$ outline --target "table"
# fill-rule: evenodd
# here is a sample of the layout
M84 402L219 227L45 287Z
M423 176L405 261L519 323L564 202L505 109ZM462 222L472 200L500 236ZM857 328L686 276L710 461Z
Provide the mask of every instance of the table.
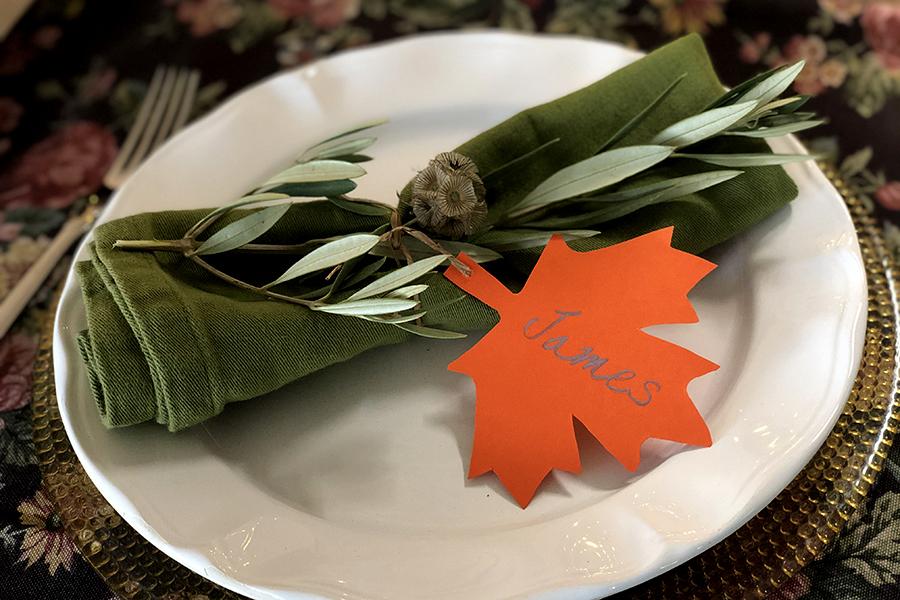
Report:
M8 0L0 5L0 40L2 40L9 31L26 11L33 0Z
M797 82L795 91L816 96L810 103L831 122L804 139L812 149L833 159L883 223L885 236L898 254L900 241L900 3L856 0L556 0L439 0L427 3L408 0L161 0L154 2L38 0L0 46L0 298L41 251L77 200L96 190L141 100L153 68L163 62L200 68L203 79L195 113L207 111L229 95L279 69L291 67L338 50L421 31L476 26L576 34L614 40L647 50L688 30L703 33L722 79L732 84L768 66L805 57L809 66ZM0 341L0 597L22 599L75 598L89 600L115 598L63 532L59 515L43 488L31 439L29 404L39 324L68 265L62 263L11 332ZM900 598L900 456L896 452L886 461L879 483L827 555L798 574L776 593L774 598Z

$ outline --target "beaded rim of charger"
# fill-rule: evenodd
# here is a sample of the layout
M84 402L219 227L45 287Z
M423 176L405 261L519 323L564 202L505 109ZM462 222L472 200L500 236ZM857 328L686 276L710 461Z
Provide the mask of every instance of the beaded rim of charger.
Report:
M893 260L874 218L860 199L828 164L819 164L846 202L857 231L869 285L868 318L862 362L853 388L842 413L823 446L783 492L750 521L720 543L696 557L650 581L624 593L628 598L764 598L816 557L821 556L867 496L876 481L900 425L900 402L895 375L898 349L898 315ZM35 448L43 478L43 488L58 509L65 529L83 555L115 593L128 600L179 599L202 600L237 599L242 597L210 582L163 554L123 521L97 491L73 452L60 418L53 379L52 352L53 319L59 291L44 324L35 367L32 414Z

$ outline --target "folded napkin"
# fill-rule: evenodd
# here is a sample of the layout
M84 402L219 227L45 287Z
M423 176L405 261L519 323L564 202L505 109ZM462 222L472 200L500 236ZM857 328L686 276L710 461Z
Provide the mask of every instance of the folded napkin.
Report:
M377 347L403 341L411 335L393 326L311 311L294 305L272 301L224 284L178 254L133 252L112 249L117 239L171 239L179 237L208 210L145 213L107 223L95 230L91 260L77 264L89 326L77 339L103 423L111 428L155 420L176 432L219 414L227 403L257 397L313 372ZM560 141L532 157L511 175L492 177L487 184L488 205L513 203L558 169L595 154L604 141L662 91L679 74L686 73L684 81L622 144L642 143L673 122L700 111L723 92L700 38L692 36L673 42L596 83L554 101L526 110L465 143L456 150L473 159L483 174L557 137ZM689 201L650 206L603 226L603 235L570 243L577 250L597 249L661 227L675 225L674 246L696 254L728 239L790 202L797 194L796 186L780 167L748 168L743 175L689 197ZM375 229L383 219L350 214L323 200L296 204L260 242L283 243ZM426 324L456 331L486 329L498 321L495 311L461 292L440 275L433 275L422 299ZM522 285L541 249L515 251L486 266L512 287ZM271 274L259 274L259 261L252 265L238 252L219 257L221 269L250 276L275 275L286 265L273 261ZM730 152L760 152L768 148L761 140L733 139ZM691 161L678 161L677 174L708 169ZM461 301L441 306L464 295Z

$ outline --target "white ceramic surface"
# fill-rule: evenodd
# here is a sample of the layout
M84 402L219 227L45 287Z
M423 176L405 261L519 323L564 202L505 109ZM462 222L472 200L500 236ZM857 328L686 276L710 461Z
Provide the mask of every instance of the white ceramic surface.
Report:
M131 525L170 556L214 581L256 599L344 598L397 599L594 598L616 592L671 568L724 538L770 501L802 467L829 432L851 387L865 330L866 284L854 230L840 198L812 162L788 167L801 192L793 204L711 255L721 266L692 293L700 324L653 327L653 333L681 343L723 367L691 384L690 391L711 429L715 445L703 450L657 441L645 443L640 471L629 474L587 436L581 435L583 475L552 474L526 510L519 509L491 475L468 481L465 476L472 440L474 388L468 379L445 368L479 337L453 342L421 340L375 352L312 376L265 398L230 406L220 418L175 436L155 424L110 432L100 425L73 340L86 323L76 281L69 275L57 318L54 352L59 406L73 446L99 490ZM341 55L278 76L243 92L162 147L113 199L103 220L149 210L212 206L229 201L282 166L307 145L357 122L388 116L358 195L388 199L436 152L450 148L521 109L577 89L636 59L639 54L614 45L579 39L478 32L412 38ZM776 142L779 151L803 151L791 138Z

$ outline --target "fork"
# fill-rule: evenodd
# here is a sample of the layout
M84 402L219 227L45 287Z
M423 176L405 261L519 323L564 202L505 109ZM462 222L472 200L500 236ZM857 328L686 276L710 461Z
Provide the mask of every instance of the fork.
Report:
M104 176L103 183L107 191L117 190L146 158L163 142L183 127L189 118L200 81L200 74L197 70L160 65L154 72L145 97L138 110L135 120L116 158ZM88 231L98 216L100 205L99 197L93 194L82 212L69 218L40 257L35 261L0 304L0 339L4 336L38 290L43 282L73 244Z

